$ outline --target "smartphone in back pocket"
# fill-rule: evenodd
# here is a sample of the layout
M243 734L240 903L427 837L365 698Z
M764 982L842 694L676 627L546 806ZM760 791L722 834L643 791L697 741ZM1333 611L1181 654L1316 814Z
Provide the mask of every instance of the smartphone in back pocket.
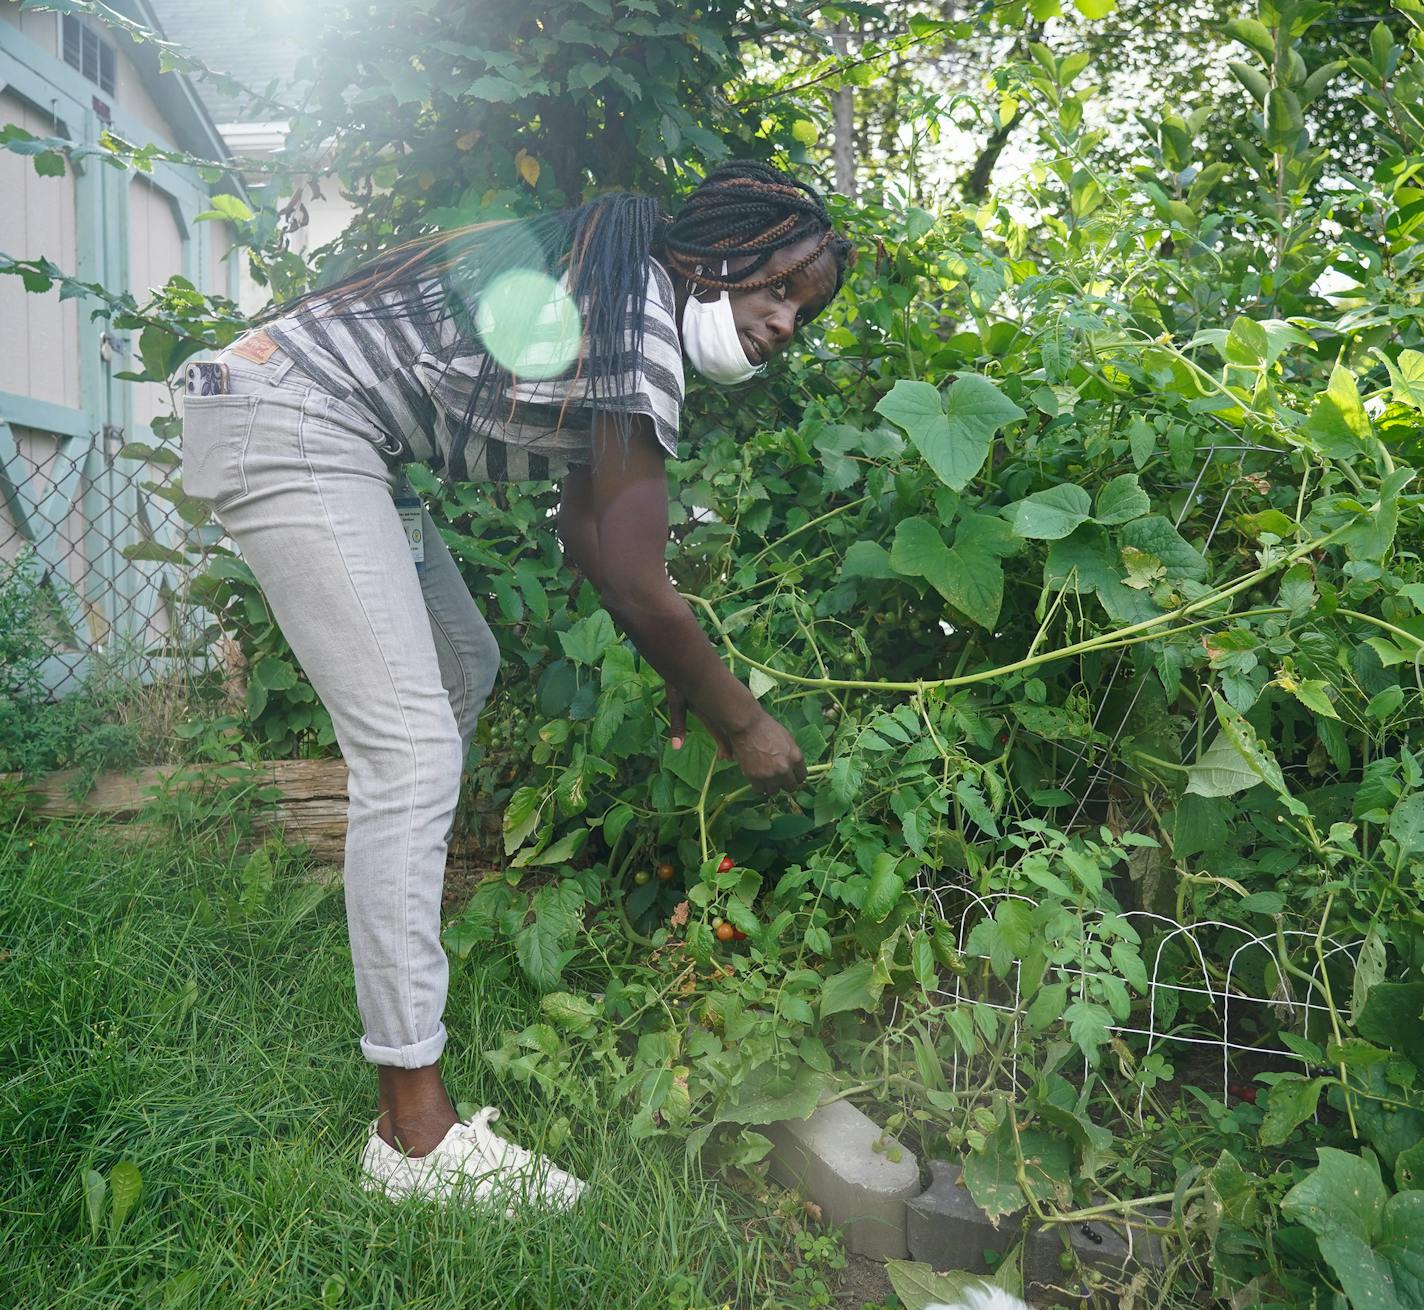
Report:
M197 362L186 365L186 395L191 396L224 395L230 392L230 382L228 366L220 362Z

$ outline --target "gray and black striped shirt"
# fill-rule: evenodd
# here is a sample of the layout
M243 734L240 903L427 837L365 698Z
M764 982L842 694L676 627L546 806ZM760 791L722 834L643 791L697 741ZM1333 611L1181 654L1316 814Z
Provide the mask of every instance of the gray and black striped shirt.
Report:
M459 328L451 315L421 309L419 300L410 301L409 312L372 314L372 308L393 307L402 292L389 292L338 312L319 299L265 326L268 333L295 360L295 366L337 398L364 411L378 430L400 443L400 462L425 462L451 480L504 481L558 479L574 466L588 463L592 417L587 361L582 349L568 349L571 360L551 377L519 377L481 397L473 430L465 422L472 387L487 359L484 347ZM618 389L598 378L599 407L609 410L608 392L619 391L618 411L645 414L652 419L659 444L675 456L684 383L672 280L663 266L650 256L643 350ZM567 334L568 318L556 323L543 311L534 326L535 336Z

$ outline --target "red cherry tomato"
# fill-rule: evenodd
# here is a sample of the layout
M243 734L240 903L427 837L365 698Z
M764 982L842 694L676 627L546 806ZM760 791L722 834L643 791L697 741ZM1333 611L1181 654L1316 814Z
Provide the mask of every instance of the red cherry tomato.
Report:
M664 882L672 880L675 875L675 867L669 862L665 861L658 864L656 872L658 878Z
M718 873L726 873L736 867L732 857L723 855L718 867Z
M741 941L747 939L747 934L743 931L739 929L733 928L733 940Z
M724 942L732 940L736 931L729 923L723 922L714 929L717 940Z

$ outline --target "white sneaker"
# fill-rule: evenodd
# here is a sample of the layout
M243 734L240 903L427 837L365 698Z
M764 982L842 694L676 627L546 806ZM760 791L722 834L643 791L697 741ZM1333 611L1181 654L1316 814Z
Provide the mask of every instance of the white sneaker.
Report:
M497 1136L488 1126L501 1112L488 1105L466 1122L457 1121L433 1150L423 1157L408 1157L379 1137L375 1120L361 1158L360 1182L364 1190L382 1192L391 1200L413 1195L440 1200L454 1198L503 1206L506 1216L513 1219L516 1205L527 1202L558 1210L572 1207L586 1185L548 1160Z

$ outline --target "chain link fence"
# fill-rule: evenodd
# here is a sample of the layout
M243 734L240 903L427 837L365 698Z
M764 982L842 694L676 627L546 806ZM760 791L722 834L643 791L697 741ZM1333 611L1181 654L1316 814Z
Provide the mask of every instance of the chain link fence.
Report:
M200 516L177 488L178 452L167 444L129 443L120 429L108 426L89 433L60 434L6 422L0 414L0 593L13 623L22 615L42 649L27 652L49 699L71 696L99 675L149 684L214 669L223 657L210 641L209 615L190 601L191 582L202 566L202 549L223 537L217 524L195 522Z

